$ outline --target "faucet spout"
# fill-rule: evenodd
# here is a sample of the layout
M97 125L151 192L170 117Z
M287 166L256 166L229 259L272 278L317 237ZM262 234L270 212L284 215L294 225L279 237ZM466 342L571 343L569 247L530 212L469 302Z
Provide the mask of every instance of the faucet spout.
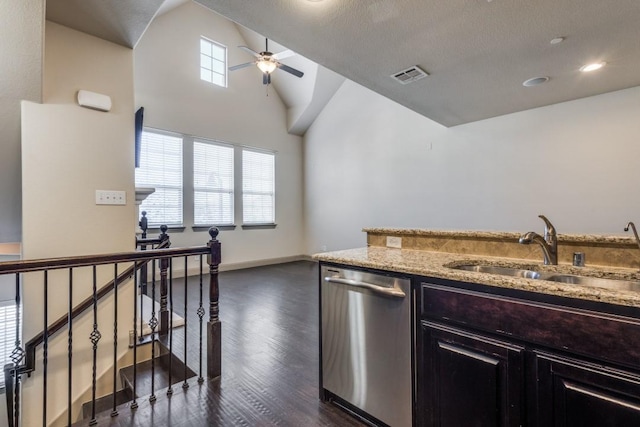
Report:
M557 265L557 235L556 230L552 223L543 215L538 215L545 223L544 237L537 233L531 231L524 234L519 238L519 244L527 244L536 243L540 245L543 252L544 260L544 265Z
M632 222L628 222L627 226L624 229L625 232L628 232L630 227L632 230L637 244L640 249L640 239L637 232L635 224Z

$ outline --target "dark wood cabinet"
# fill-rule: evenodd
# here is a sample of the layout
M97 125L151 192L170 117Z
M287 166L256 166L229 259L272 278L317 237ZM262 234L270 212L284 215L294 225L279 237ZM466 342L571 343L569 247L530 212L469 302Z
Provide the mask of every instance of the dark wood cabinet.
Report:
M627 427L640 427L640 317L604 312L571 305L571 301L555 304L518 297L500 295L497 291L483 292L482 288L472 289L472 284L435 284L422 281L413 284L417 287L416 360L416 426L452 426Z
M420 358L421 374L421 398L420 402L422 425L450 427L465 426L491 427L508 426L520 426L523 422L523 402L524 348L429 322L421 322L421 329L423 350Z
M606 367L574 359L559 357L553 354L535 353L531 358L534 377L530 389L532 404L531 425L562 427L576 426L585 427L607 427L640 426L640 376Z

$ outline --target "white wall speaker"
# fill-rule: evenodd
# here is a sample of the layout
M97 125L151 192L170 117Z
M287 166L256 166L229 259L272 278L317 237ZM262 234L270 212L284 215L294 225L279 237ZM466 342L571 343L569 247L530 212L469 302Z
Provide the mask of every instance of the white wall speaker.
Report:
M79 105L88 108L106 112L110 111L112 105L111 98L107 95L102 94L84 90L79 90L77 96L77 101Z

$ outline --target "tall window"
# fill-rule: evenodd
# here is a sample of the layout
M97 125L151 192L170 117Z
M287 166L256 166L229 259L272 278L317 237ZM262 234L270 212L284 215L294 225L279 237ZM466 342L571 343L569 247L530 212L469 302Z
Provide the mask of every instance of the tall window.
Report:
M4 365L11 362L10 356L15 347L16 335L16 325L17 317L16 308L13 301L0 301L0 364ZM4 387L4 370L0 370L0 387Z
M234 148L230 146L194 141L194 224L199 225L226 225L233 224L234 218L234 174L233 170L234 154Z
M275 155L272 153L267 153L248 150L243 150L242 155L243 203L243 224L271 224L275 223L275 204L274 200L275 186Z
M227 87L226 70L226 47L202 37L200 40L200 53L201 65L200 69L201 75L201 79L208 82L224 87Z
M183 154L183 138L149 131L144 131L141 138L140 161L140 167L136 169L135 176L136 187L152 187L156 190L142 202L140 210L147 211L150 225L183 225L183 166L182 162Z

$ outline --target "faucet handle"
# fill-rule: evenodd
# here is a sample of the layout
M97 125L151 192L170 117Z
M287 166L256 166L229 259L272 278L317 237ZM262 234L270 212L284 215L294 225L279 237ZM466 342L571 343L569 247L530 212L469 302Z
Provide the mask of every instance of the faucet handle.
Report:
M547 240L551 237L554 237L556 234L556 229L547 217L543 215L538 215L545 223L545 229L544 234L545 240Z

